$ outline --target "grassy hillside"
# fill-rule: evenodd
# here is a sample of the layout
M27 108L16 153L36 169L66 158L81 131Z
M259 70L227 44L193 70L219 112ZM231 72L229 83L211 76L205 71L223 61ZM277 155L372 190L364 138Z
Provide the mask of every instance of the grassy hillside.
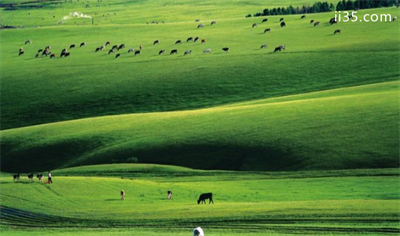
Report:
M94 26L61 25L0 31L0 37L1 113L2 130L45 123L109 115L194 109L251 100L379 82L398 80L400 74L398 68L400 47L398 41L399 32L398 22L372 23L341 23L332 27L326 22L334 15L327 13L312 15L301 21L298 16L285 16L287 28L279 28L278 17L271 17L268 23L260 24L258 28L250 28L254 22L261 23L261 18L246 19L241 16L221 18L216 25L210 26L211 17L207 18L205 29L196 29L197 23L192 20L163 24L110 24ZM71 57L51 60L47 57L34 59L38 49L51 45L53 52L59 55L62 49L86 41L87 47L70 49ZM107 55L107 50L95 54L94 49L107 41L111 41L112 45L125 43L127 47L117 60L114 55ZM181 45L174 45L176 40L196 36L206 39L206 44L185 42ZM361 11L359 16L366 13L387 13L400 16L400 10L393 8ZM135 56L127 53L129 47L137 48L143 44L142 56ZM180 55L158 55L159 50L164 49L168 51L177 48ZM271 53L278 45L286 45L286 51L279 53ZM154 14L150 7L151 1L141 6L149 8L140 14ZM311 18L322 23L320 27L314 27L308 23ZM233 7L227 12L236 11L243 15L246 11L239 7ZM207 7L225 8L223 0ZM25 55L17 57L19 47L24 47ZM333 31L339 27L344 32L340 35L333 35ZM8 14L15 14L14 20L26 11L16 11ZM207 48L214 50L211 55L201 53ZM194 52L189 56L183 56L183 52L190 49ZM178 14L190 18L194 18L190 12ZM230 53L223 53L221 47L230 47ZM160 45L151 45L156 38L161 41ZM130 19L128 10L123 12L125 19ZM271 33L263 34L264 28L271 28ZM22 44L29 38L34 43L27 45ZM259 49L262 44L269 44L266 50ZM173 2L189 8L182 1Z
M388 82L369 85L258 101L200 110L111 116L42 125L1 131L2 170L17 172L47 170L63 167L92 164L127 162L130 157L137 157L142 163L152 163L173 164L204 169L261 170L342 169L398 167L399 120L398 103L399 82Z
M376 169L366 172L354 170L352 176L331 178L321 176L321 172L305 172L296 176L286 173L277 174L275 179L267 178L261 173L248 173L248 178L231 178L230 172L221 172L217 175L209 176L206 181L201 175L171 176L155 179L100 177L64 177L54 174L54 184L29 183L25 175L19 183L12 183L11 177L0 177L1 190L1 214L0 223L4 227L20 227L15 230L6 228L7 235L22 234L26 228L34 226L40 230L33 230L29 236L40 232L45 235L68 235L78 229L83 236L96 234L88 228L98 228L99 233L110 232L123 235L154 235L162 229L173 235L189 234L191 229L200 225L211 235L249 235L249 230L255 235L270 233L274 235L285 235L296 233L320 235L327 234L339 235L357 233L371 235L387 234L394 235L399 232L399 183L398 170L389 171ZM198 194L209 191L214 193L214 205L197 205ZM133 170L159 168L159 166L104 166L100 168L111 170L117 168L124 168ZM174 198L171 202L166 199L167 189L173 190ZM126 193L126 201L121 201L118 194L122 188ZM175 168L175 173L188 173L180 168L169 167L168 171ZM68 171L83 171L79 168Z

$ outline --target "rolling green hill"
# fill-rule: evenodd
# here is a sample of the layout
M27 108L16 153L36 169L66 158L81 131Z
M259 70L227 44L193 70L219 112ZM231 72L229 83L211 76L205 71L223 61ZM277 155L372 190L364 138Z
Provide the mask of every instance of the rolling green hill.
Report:
M26 28L0 31L1 119L1 171L23 172L84 165L129 162L130 158L137 157L141 163L171 164L204 169L265 170L344 169L398 167L399 118L398 105L399 57L398 22L360 23L341 23L331 27L327 22L333 15L329 13L309 15L303 20L297 15L285 16L287 27L281 28L278 22L279 16L269 17L269 21L256 28L250 26L255 22L260 22L262 18L244 18L248 11L257 12L263 9L263 4L250 1L236 1L231 8L223 11L224 3L203 2L192 5L187 1L179 0L170 3L161 1L142 2L135 7L138 2L109 2L107 6L89 7L76 3L48 5L38 9L23 9L5 12L4 18L16 23L25 21ZM103 23L92 26L69 22L56 24L61 14L69 14L72 10L99 16L105 11L117 13L104 16ZM157 24L147 24L139 17L126 22L132 14L147 18L155 13L150 10L162 8L165 2L183 18L164 13L160 15L175 20ZM86 47L70 49L71 57L50 59L46 57L35 58L36 51L50 44L57 57L62 48L86 42ZM126 47L119 58L107 54L107 50L95 53L94 49L111 40L111 45L125 43ZM362 11L358 14L385 13L400 16L400 11L394 7ZM207 39L205 44L185 42L186 38L196 36ZM160 49L170 50L178 48L179 55L157 55ZM196 29L194 8L205 25L204 29ZM144 45L141 56L126 53L129 47L137 48ZM273 53L273 48L279 45L287 45L283 52ZM52 19L38 19L39 14L54 15ZM314 28L309 22L310 18L322 23ZM24 47L25 54L17 57L18 47ZM339 27L343 34L333 36L333 31ZM201 53L206 47L214 51L210 54ZM230 53L222 52L221 47L230 47ZM183 56L183 52L190 49L193 55ZM178 38L184 41L181 45L173 45ZM151 45L155 39L160 39L160 45ZM271 33L263 34L264 28L271 28ZM210 26L210 20L219 20L216 25ZM24 45L25 39L32 39L31 44ZM261 50L260 44L268 44L268 48ZM265 6L272 6L269 1L265 1Z
M130 157L137 157L140 162L170 164L206 169L260 170L344 169L365 168L398 167L399 120L398 103L399 82L387 82L376 84L294 96L270 99L235 105L190 111L154 113L112 116L49 124L2 131L2 169L7 171L22 172L37 170L41 171L63 167L82 165L127 162Z

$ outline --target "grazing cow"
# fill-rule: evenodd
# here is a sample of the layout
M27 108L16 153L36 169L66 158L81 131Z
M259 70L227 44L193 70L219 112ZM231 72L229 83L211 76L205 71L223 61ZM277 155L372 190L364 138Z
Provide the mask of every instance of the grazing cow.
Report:
M110 54L115 52L114 49L110 49L112 50L109 50L108 55L110 55Z
M392 18L392 20L393 22L397 20L397 17L396 16Z
M175 45L180 44L181 44L181 40L177 40L175 43Z
M43 49L39 49L37 53L39 53L43 52Z
M258 24L256 23L255 22L252 26L252 28L258 27Z
M105 45L106 46L110 45L111 42L109 41L107 41Z
M227 47L221 49L224 50L222 51L229 52L229 48Z
M121 54L117 53L119 54L116 54L115 58L117 58L121 56Z
M49 49L45 49L42 53L42 57L43 55L47 56L49 52Z
M276 47L274 51L275 52L285 50L285 46L283 45L279 45L281 46Z
M211 53L213 51L210 49L206 49L202 52L205 53Z
M64 55L65 57L69 57L70 55L69 51L68 53L67 51Z
M57 57L55 56L57 55L53 53L53 54L50 55L50 59L53 58Z
M74 48L75 48L75 44L71 44L73 45L70 45L69 49Z
M284 21L284 18L280 18L280 22Z
M186 50L184 53L184 55L189 55L193 52L190 50Z
M262 20L262 23L264 23L268 21L268 19L266 18Z
M172 200L173 199L172 195L172 191L170 190L168 190L167 193L167 199Z
M80 47L86 46L86 43L84 42L83 41L80 45Z
M204 43L206 43L206 39L202 39L201 41L202 45Z
M320 22L315 22L314 25L314 27L320 25Z
M301 18L302 19L306 18L306 15L302 15Z
M28 178L30 182L34 182L33 181L34 174L32 173L30 174L28 174Z
M217 21L213 21L212 20L211 25L213 25L217 24Z
M204 232L202 228L200 227L198 227L194 229L193 232L193 236L204 236Z
M193 41L193 37L189 37L186 41L187 42Z
M197 42L199 39L199 37L195 37L194 40L194 42Z
M264 45L261 45L260 49L267 48L267 44L262 44Z
M125 200L125 194L124 190L121 190L120 194L121 196L121 200Z
M310 24L313 24L314 22L314 20L312 20L311 19Z
M137 55L141 55L141 50L138 50L134 52L135 57Z
M43 174L37 174L37 178L39 179L39 182L43 182Z
M99 47L95 49L95 52L97 52L101 49Z
M51 46L47 46L46 45L45 50L50 50L51 48Z
M128 53L134 52L135 51L134 48L130 48L128 51Z
M18 55L19 56L23 55L24 53L24 51L20 51Z
M200 24L196 27L199 28L204 28L204 24Z
M35 56L35 58L38 58L40 54L38 52Z
M177 49L173 49L172 51L171 49L170 55L175 54L179 53L178 52L178 50Z
M286 23L285 22L281 22L280 24L281 28L286 27Z
M264 30L264 33L270 32L271 30L272 29L268 28Z
M13 178L14 182L16 182L20 180L20 174L19 173L14 175L13 174Z
M341 30L340 29L336 29L334 32L334 36L336 34L340 34L341 32Z
M23 52L24 50L21 46L19 49L19 52Z
M160 55L165 53L165 50L160 50L159 52L159 56Z
M28 39L28 40L25 41L25 45L28 44L32 43L32 41Z
M112 50L117 50L118 49L118 45L114 45L112 48Z
M336 19L335 18L331 18L329 22L331 25L336 24L338 23Z
M159 44L161 42L159 40L155 40L153 43L153 45Z
M200 22L200 19L196 19L195 22Z
M118 48L118 50L123 49L125 48L125 44L121 44Z
M208 198L209 200L209 204L211 204L211 202L214 203L213 200L213 194L211 193L205 193L200 195L198 200L197 201L198 204L200 204L200 202L206 204L206 202L205 202Z

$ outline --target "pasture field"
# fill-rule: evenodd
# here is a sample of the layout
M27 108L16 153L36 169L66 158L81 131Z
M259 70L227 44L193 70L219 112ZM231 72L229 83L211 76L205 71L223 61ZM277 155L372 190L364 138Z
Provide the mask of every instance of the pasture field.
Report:
M19 183L13 183L11 176L0 176L2 205L1 218L2 224L9 236L24 233L24 227L34 227L31 235L42 234L71 235L78 232L83 235L133 235L155 235L166 230L166 235L189 235L191 228L201 224L207 231L207 235L283 235L295 233L306 235L332 234L337 235L359 234L368 235L397 235L400 231L399 186L400 182L399 169L386 169L339 171L267 172L250 172L204 171L162 166L133 164L110 165L81 167L54 171L54 184L30 183L24 175ZM214 204L197 205L198 189L214 193ZM169 188L174 192L173 200L166 200L166 192ZM121 188L126 191L126 201L121 201L119 195ZM64 176L68 173L76 176ZM56 226L62 230L55 230Z
M202 226L207 236L316 235L400 235L400 111L400 21L384 22L340 22L332 26L328 22L334 13L307 14L306 20L294 15L244 18L266 8L311 5L316 1L304 0L200 0L88 0L48 1L0 0L0 24L17 28L0 30L0 235L14 236L27 235L83 236L134 235L192 235L193 227ZM46 173L50 170L54 174L54 184L28 182L27 173ZM389 14L400 18L400 7L359 10L359 19L365 14ZM199 193L213 192L215 204L197 205ZM57 55L52 60L36 53L47 46ZM112 46L125 44L125 48L107 55ZM71 57L60 58L60 51L66 47ZM23 173L19 182L14 183L12 176L16 173ZM121 202L119 194L122 189L126 192L126 200ZM112 42L104 50L94 51L108 41ZM174 194L174 200L166 200L169 188ZM188 37L199 37L199 42L185 42ZM279 45L285 45L285 51L273 52ZM136 56L127 49L140 50L142 55ZM278 21L285 17L286 27L281 28ZM311 19L322 23L316 27L309 23ZM178 49L177 55L169 55L172 49ZM192 50L191 55L183 55L186 50ZM334 35L335 29L340 29L342 33ZM206 49L211 49L212 53L202 53ZM20 48L25 52L18 56Z

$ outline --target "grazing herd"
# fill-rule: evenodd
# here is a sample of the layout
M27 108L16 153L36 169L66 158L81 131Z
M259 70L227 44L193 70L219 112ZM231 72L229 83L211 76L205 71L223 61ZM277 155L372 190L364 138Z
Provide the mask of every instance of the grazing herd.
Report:
M20 174L18 173L19 174L14 174L13 177L13 181L15 182L19 182L20 180ZM35 174L31 173L27 175L29 182L33 182L34 180L34 175ZM37 177L39 181L39 182L43 182L43 174L37 174L36 178Z
M50 59L58 57L56 54L51 52L51 46L47 46L43 49L39 49L35 57L37 58L45 56L45 57L49 56ZM115 54L115 58L118 58L122 56L121 50L125 48L125 44L121 44L119 45L115 45L108 51L108 55ZM132 52L134 56L139 56L142 54L143 46L144 45L140 45L138 50L129 47L128 54ZM100 46L95 48L94 52L96 53L105 50L112 43L108 40L106 43ZM71 53L65 47L60 54L60 58L66 57L70 57ZM186 43L194 42L195 43L199 41L200 37L189 37L186 39ZM282 29L287 26L284 18L279 18L279 24ZM285 45L280 45L273 50L273 52L280 52L285 49ZM332 18L327 22L331 25L338 24L337 18ZM319 26L321 22L311 19L310 23L315 27ZM18 56L21 56L25 54L24 48L20 47L18 52ZM339 29L335 29L333 35L341 34L343 30ZM178 54L178 49L172 49L169 54L170 55ZM183 54L184 56L192 54L192 50L185 50ZM206 54L211 54L212 50L208 48L202 51ZM271 28L267 28L263 30L264 34L271 33ZM158 39L154 41L152 45L160 45L161 41ZM179 39L175 41L175 45L181 45L183 41ZM229 52L231 48L227 47L223 47L222 50L224 52ZM162 55L166 53L165 48L159 51L158 55ZM68 49L70 50L77 48L75 44L71 44ZM269 21L268 17L261 20L261 24L268 22ZM200 23L196 28L204 28L206 24ZM251 28L256 28L260 25L257 23L253 23ZM79 48L86 46L85 42L79 43ZM262 44L260 49L267 49L267 44ZM30 39L25 41L25 45L33 43ZM207 39L203 38L201 40L201 44L205 44ZM210 25L216 25L218 21L211 21ZM299 19L305 19L307 15L302 15ZM391 21L396 21L398 17L394 17ZM196 18L195 22L200 22L200 20Z

